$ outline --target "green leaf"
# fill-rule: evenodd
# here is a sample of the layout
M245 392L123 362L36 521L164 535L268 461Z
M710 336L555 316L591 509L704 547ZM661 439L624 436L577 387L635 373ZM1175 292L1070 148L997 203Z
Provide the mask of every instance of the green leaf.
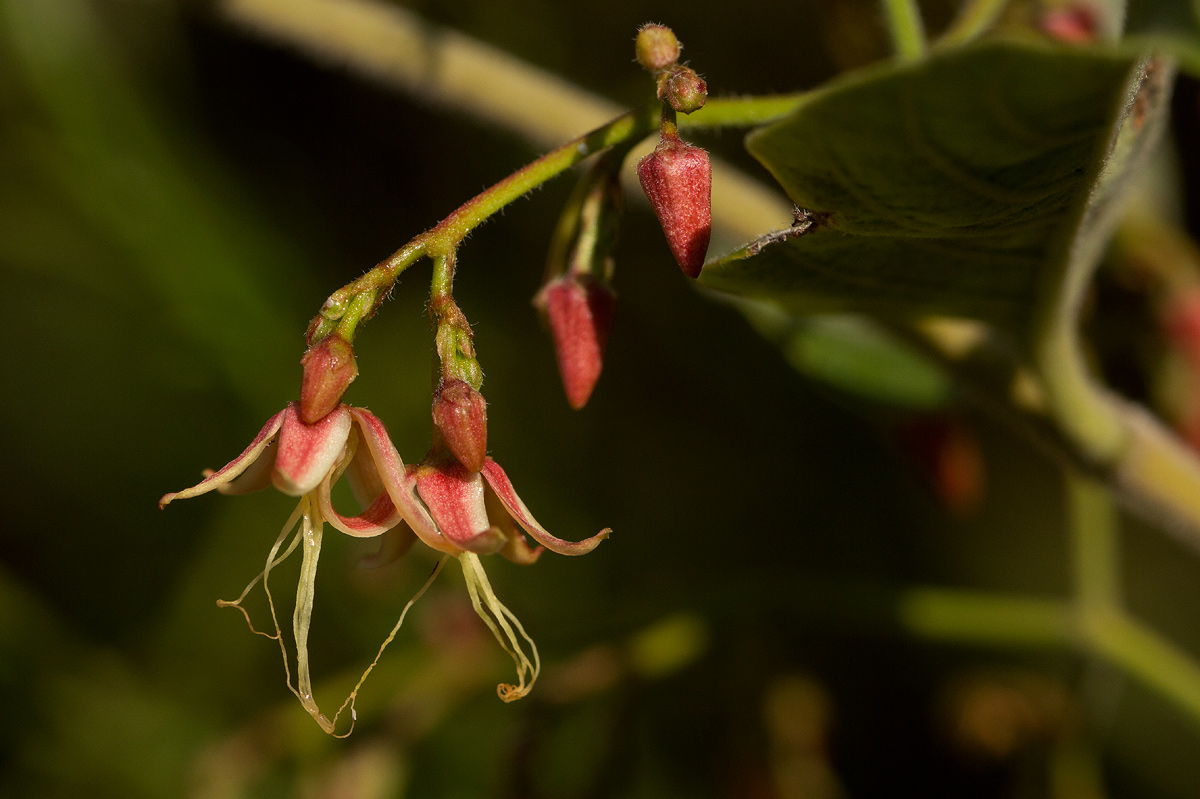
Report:
M738 301L738 308L763 336L776 343L791 366L806 376L826 383L840 390L872 400L906 408L927 410L943 407L955 398L951 376L940 365L890 334L887 330L861 316L843 314L800 317L785 313L771 303Z
M1125 106L1133 59L1106 51L1051 48L1028 43L994 42L941 54L919 64L878 68L847 76L783 121L750 134L746 147L769 169L797 205L826 216L815 232L778 241L758 242L707 265L700 280L705 286L732 294L771 299L792 312L850 310L897 316L939 314L982 319L1022 333L1029 327L1044 265L1059 256L1096 181L1097 167L1111 149L1114 125Z

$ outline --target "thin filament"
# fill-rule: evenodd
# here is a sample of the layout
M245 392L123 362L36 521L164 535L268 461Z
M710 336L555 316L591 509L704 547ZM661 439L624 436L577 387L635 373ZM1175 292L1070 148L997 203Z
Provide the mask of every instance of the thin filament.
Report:
M513 659L517 669L518 685L501 683L497 687L498 696L505 702L512 702L525 696L532 688L540 672L540 658L535 644L515 616L496 596L488 580L477 555L467 551L459 556L469 594L475 611L488 627L502 647ZM513 622L523 639L528 643L533 655L531 662L508 620ZM526 685L527 674L530 679Z
M333 725L321 712L313 697L307 642L315 593L315 582L322 541L323 522L318 514L314 520L312 514L305 514L302 525L302 536L303 540L301 573L297 587L296 602L293 617L293 633L296 646L297 670L297 684L295 692L305 709L327 733L332 733Z
M450 556L445 554L435 566L432 572L425 582L404 607L397 622L381 645L374 659L361 676L354 688L335 714L331 726L335 726L342 712L349 706L351 711L352 721L350 729L340 735L330 732L334 737L341 738L347 737L353 732L357 719L354 707L357 694L369 675L373 671L384 651L394 638L400 629L409 611L431 586Z
M264 580L264 589L266 589L266 578L272 568L276 567L294 552L300 541L300 534L295 536L283 554L276 558L276 554L287 536L295 526L306 504L302 500L285 523L277 539L268 554L266 566L244 589L236 600L216 600L217 607L234 607L242 613L248 626L253 633L275 640L281 639L281 633L277 620L275 624L275 634L266 633L255 628L246 610L241 604L252 589L260 580ZM272 604L272 616L274 620L274 609ZM267 590L268 599L270 603L270 594Z

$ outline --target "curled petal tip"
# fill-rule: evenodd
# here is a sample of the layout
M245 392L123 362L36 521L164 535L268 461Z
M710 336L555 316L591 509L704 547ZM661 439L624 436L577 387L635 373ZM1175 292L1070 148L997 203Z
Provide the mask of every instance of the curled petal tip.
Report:
M286 409L271 417L248 447L235 459L218 471L207 469L203 472L203 480L194 486L177 492L165 494L159 501L160 508L179 498L187 499L215 490L225 492L234 484L243 483L238 478L246 473L247 486L234 493L265 487L269 481L258 479L264 475L269 475L269 471L274 462L272 450L266 459L261 458L274 440L282 425Z
M482 474L511 517L536 541L546 548L558 554L575 556L586 554L592 550L612 532L606 528L590 538L577 542L568 541L555 537L539 524L517 494L503 469L493 459L487 458Z

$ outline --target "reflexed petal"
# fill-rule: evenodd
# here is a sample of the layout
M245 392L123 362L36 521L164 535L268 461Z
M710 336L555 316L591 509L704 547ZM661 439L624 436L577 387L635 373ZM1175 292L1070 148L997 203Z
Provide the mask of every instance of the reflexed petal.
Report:
M539 543L554 552L565 555L581 555L590 552L603 540L609 537L611 530L606 528L595 535L580 542L570 542L557 538L546 531L533 517L515 491L503 469L490 457L486 459L482 474L512 517Z
M530 547L524 535L518 527L504 505L490 485L485 484L485 506L491 523L502 531L507 540L500 554L511 561L520 565L533 565L545 550L542 546Z
M417 493L428 508L443 536L458 546L469 551L485 554L499 551L507 540L502 531L490 524L485 506L483 481L478 473L473 473L455 462L445 465L420 467L416 475Z
M373 457L369 449L359 439L354 456L345 472L345 476L352 491L361 508L369 507L377 497L386 490L376 468Z
M315 489L333 468L347 443L352 421L349 411L346 407L339 407L313 425L306 425L300 420L296 404L291 402L284 412L273 479L275 486L284 493L295 496L301 496Z
M390 439L382 422L367 410L353 407L349 412L357 423L373 459L377 475L401 516L421 541L437 551L454 554L460 552L459 548L442 537L428 512L415 495L413 483L407 478L404 464Z
M342 516L332 505L331 484L332 472L325 477L317 491L318 506L322 517L336 529L353 537L372 537L380 535L400 522L401 518L387 493L382 493L361 515L350 517Z
M270 418L256 437L243 453L220 470L207 476L199 484L181 491L167 494L160 499L159 506L164 507L173 500L190 498L225 486L244 472L257 461L279 431L287 408ZM268 483L264 483L260 486L255 483L255 487L239 486L238 492L243 493L265 487Z

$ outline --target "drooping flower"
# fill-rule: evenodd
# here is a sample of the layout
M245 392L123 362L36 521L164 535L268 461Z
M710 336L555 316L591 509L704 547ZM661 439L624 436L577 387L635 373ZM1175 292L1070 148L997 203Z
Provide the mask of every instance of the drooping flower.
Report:
M217 604L238 607L250 589L262 579L270 604L273 623L289 675L288 660L268 584L270 570L302 545L301 576L293 622L297 667L297 685L287 684L322 728L332 734L341 711L349 704L352 713L358 686L331 720L321 712L313 697L308 662L307 639L324 523L354 537L390 536L382 549L404 551L413 535L432 549L460 560L474 607L518 665L519 685L499 685L500 698L510 701L526 694L536 678L539 666L536 648L509 610L495 596L476 554L499 552L517 563L533 563L544 548L567 555L586 554L608 535L608 529L577 544L553 537L534 519L516 493L502 468L486 457L479 471L470 471L447 451L442 460L406 468L380 419L365 409L339 405L313 425L301 421L299 403L292 403L271 418L241 455L191 488L163 495L160 506L215 490L227 494L247 493L274 485L284 493L302 498L269 552L264 569L235 601ZM354 516L345 516L333 506L332 487L344 475L364 511ZM445 557L405 610L396 628L445 563ZM528 658L513 628L532 647L533 659ZM517 525L541 545L530 547ZM285 549L283 544L294 529L296 533Z

